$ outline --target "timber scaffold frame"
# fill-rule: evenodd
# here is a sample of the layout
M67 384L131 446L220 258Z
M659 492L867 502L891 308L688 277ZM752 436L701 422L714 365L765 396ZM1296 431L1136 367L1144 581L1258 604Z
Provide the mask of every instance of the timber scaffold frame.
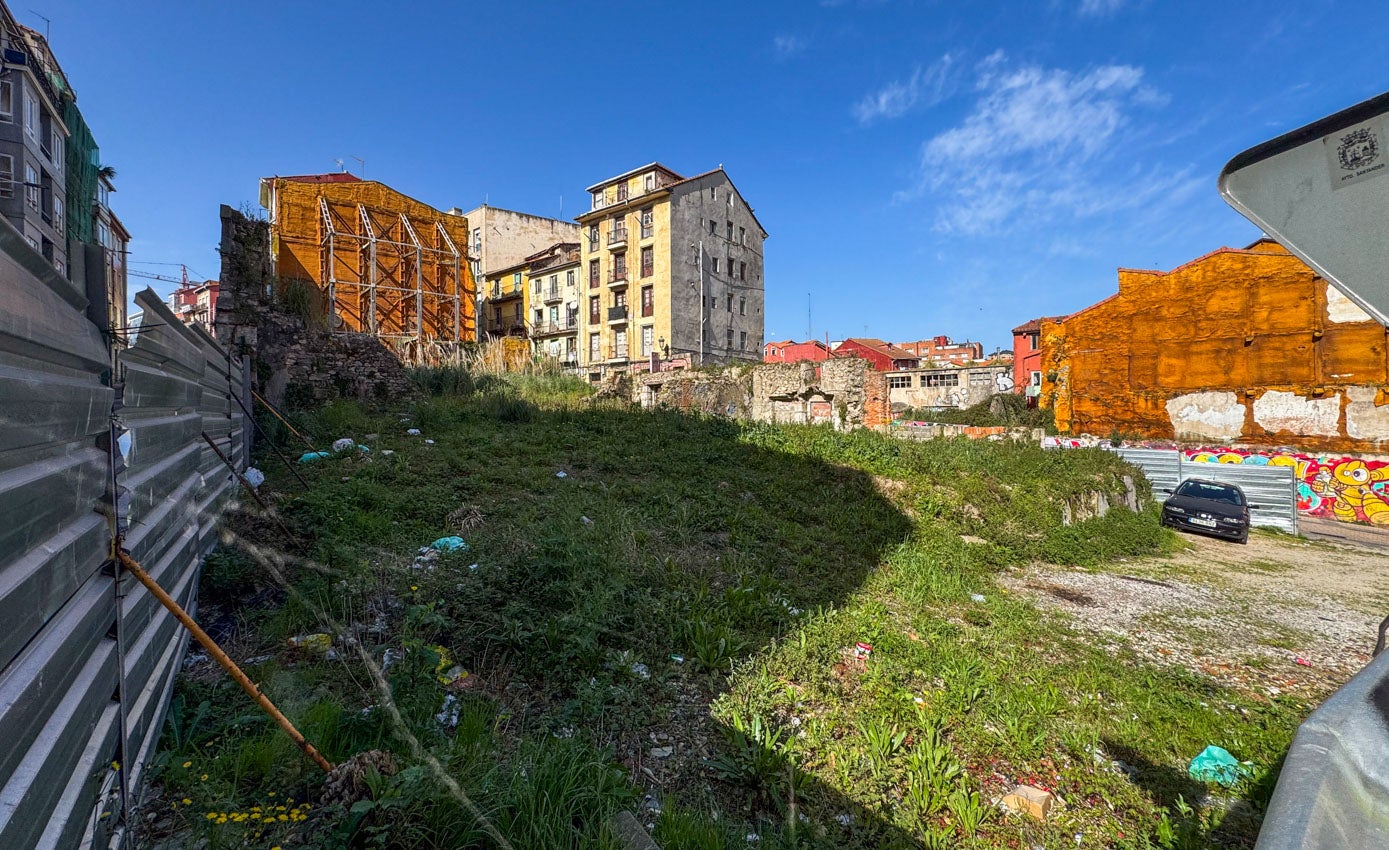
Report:
M338 332L363 332L398 341L460 341L464 335L460 287L464 266L457 246L439 221L418 229L406 213L381 210L361 203L336 202L322 196L318 197L321 283L326 291L329 327ZM428 239L421 240L421 230Z

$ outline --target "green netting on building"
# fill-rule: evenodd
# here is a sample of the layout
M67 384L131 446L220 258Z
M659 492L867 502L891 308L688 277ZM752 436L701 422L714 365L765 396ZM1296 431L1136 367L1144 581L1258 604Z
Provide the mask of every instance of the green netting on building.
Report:
M92 134L73 99L64 97L64 121L70 133L66 143L66 186L67 206L66 213L68 233L79 242L95 243L93 209L98 197L98 170L100 166L99 150Z

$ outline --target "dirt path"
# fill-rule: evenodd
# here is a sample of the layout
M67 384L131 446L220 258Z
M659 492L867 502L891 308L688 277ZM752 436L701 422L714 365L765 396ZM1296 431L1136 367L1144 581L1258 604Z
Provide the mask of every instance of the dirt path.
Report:
M1389 554L1257 532L1245 546L1184 534L1185 549L1174 556L1115 563L1098 570L1034 567L1001 579L1010 591L1028 595L1043 607L1069 614L1074 628L1100 636L1102 645L1116 651L1124 646L1154 663L1178 665L1209 676L1224 685L1271 697L1287 693L1319 699L1342 684L1369 661L1379 621L1389 612Z

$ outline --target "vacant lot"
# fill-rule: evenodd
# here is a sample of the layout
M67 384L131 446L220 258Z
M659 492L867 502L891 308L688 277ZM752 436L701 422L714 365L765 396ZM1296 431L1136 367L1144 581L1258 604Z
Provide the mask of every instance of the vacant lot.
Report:
M390 410L339 404L300 417L319 443L348 436L363 446L303 466L307 491L267 456L268 494L294 534L250 513L234 516L203 577L201 616L309 737L336 762L371 749L391 752L400 772L366 771L348 803L319 802L323 777L207 662L188 665L166 729L147 841L210 847L617 847L608 820L621 809L634 810L664 847L1152 847L1249 846L1290 735L1328 685L1270 691L1176 662L1098 617L1098 594L1066 584L1079 576L1159 588L1113 575L1203 587L1200 548L1149 561L1180 546L1151 513L1116 512L1066 527L1061 508L1098 491L1121 493L1127 470L1109 452L1043 452L1031 445L961 441L920 444L806 427L744 425L595 404L563 381L432 376L451 393ZM1234 789L1208 789L1185 778L1186 762L1211 742L1250 762L1250 776ZM1058 802L1045 824L1001 812L994 802L1018 782L1052 790ZM1291 626L1275 651L1319 655ZM455 534L467 547L421 558L420 547ZM286 640L321 633L332 642L291 647ZM1265 569L1271 581L1293 581L1289 570Z

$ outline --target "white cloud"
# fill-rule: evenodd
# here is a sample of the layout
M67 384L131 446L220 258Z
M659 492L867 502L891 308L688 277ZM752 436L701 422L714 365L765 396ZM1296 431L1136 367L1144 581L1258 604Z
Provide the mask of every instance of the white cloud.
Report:
M1141 137L1131 125L1136 114L1165 104L1165 98L1143 83L1143 69L1127 65L1109 65L1082 72L1028 66L1010 69L1004 56L996 53L976 68L978 99L964 121L924 142L921 155L921 183L916 194L929 191L940 201L936 228L945 232L978 234L998 231L1009 225L1068 217L1092 217L1140 206L1191 191L1192 179L1184 170L1172 173L1140 163L1133 152Z
M773 43L773 48L778 58L785 59L803 51L808 45L808 41L798 36L786 34L774 36Z
M932 106L944 99L948 94L953 78L952 69L956 62L954 57L947 53L928 67L917 67L911 76L905 80L893 82L863 97L853 108L853 113L860 124L867 125L877 120L896 118L918 106Z
M1101 16L1111 14L1118 11L1124 4L1124 0L1081 0L1078 11L1082 16Z

